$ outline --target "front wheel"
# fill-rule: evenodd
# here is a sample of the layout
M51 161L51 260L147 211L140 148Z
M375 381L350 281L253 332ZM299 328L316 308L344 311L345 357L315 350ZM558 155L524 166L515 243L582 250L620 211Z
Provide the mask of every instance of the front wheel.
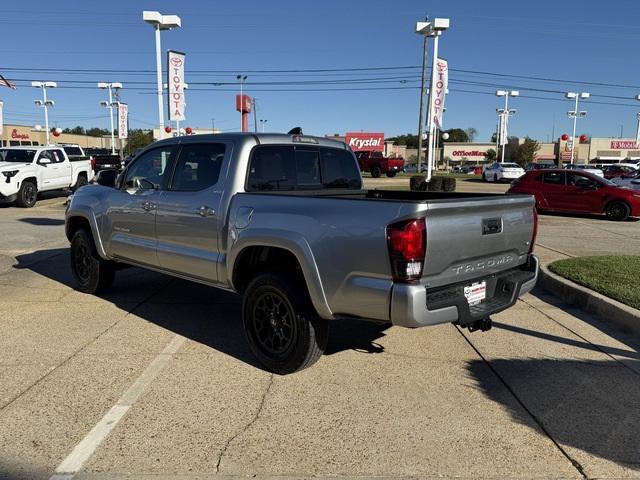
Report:
M614 201L607 205L605 212L608 218L612 220L618 221L622 221L628 218L630 214L630 209L629 205L621 201Z
M311 366L321 357L326 347L328 335L328 324L326 320L319 318L312 305L308 294L305 289L294 282L275 274L265 273L256 277L247 288L243 300L243 321L246 337L250 348L258 360L267 370L282 375L292 373Z
M17 204L22 207L27 208L31 208L36 204L37 198L37 187L35 183L31 181L24 181L21 186L17 196Z
M112 262L106 261L99 257L96 250L92 238L85 230L81 229L76 232L73 237L71 243L70 255L71 269L74 277L77 283L77 289L83 293L96 294L106 291L113 283L115 276L115 269Z
M392 178L396 176L397 172L398 171L394 171L390 170L386 172L386 176L390 178Z

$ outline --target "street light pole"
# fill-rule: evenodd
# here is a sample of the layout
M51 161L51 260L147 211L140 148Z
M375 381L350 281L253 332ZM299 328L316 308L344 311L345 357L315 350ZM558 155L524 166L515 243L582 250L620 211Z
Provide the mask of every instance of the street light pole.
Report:
M55 101L47 99L46 88L53 88L57 87L57 82L46 82L34 81L30 83L33 87L42 89L43 96L43 100L35 100L35 106L43 107L45 116L45 132L46 144L49 145L50 141L49 123L48 114L48 108L55 106Z
M418 138L417 165L417 173L420 174L422 161L422 150L423 140L422 136L424 119L424 102L425 94L426 72L427 50L427 35L423 35L423 50L422 61L421 82L421 86L419 106ZM424 19L427 24L428 22L428 17ZM417 28L418 32L418 27L420 23L418 23Z
M508 105L508 99L510 96L514 97L519 96L519 91L515 90L497 90L495 95L499 97L504 96L505 98L505 105L504 110L499 109L498 111L500 115L499 135L499 142L502 146L500 163L504 163L505 149L508 139L508 117L516 113L516 110L509 110ZM506 138L503 138L502 132Z
M112 95L112 89L116 89L122 88L122 84L118 82L109 83L103 82L99 82L97 86L101 89L108 89L108 103L104 102L101 102L101 105L109 108L110 124L111 148L112 154L115 154L115 144L114 127L113 112L113 108L118 102L114 103Z
M159 136L161 140L164 136L164 119L163 102L162 98L163 94L162 69L160 31L180 27L181 23L180 17L176 15L163 15L156 11L143 11L143 21L154 26L155 34L156 62L157 84L157 95L159 122Z
M240 131L243 132L243 122L244 114L243 109L244 111L243 90L243 84L246 80L248 76L239 74L236 77L240 84Z
M570 163L573 164L574 163L575 141L577 125L577 120L578 116L585 117L587 113L586 111L578 111L579 98L586 99L590 97L590 93L586 92L566 92L565 96L569 99L575 99L575 104L574 111L567 112L567 115L571 118L573 118L573 131L571 139L571 156Z

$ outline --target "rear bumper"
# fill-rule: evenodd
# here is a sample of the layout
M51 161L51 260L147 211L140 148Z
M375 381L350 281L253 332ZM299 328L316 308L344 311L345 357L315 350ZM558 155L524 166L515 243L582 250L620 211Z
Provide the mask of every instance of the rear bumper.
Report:
M394 284L391 297L391 322L395 325L414 328L444 323L457 323L461 325L467 325L513 306L518 298L533 289L536 283L538 275L539 262L537 256L531 255L525 265L493 275L476 279L476 281L483 280L487 282L487 299L477 305L469 306L462 289L472 281L436 289L427 289L424 285Z

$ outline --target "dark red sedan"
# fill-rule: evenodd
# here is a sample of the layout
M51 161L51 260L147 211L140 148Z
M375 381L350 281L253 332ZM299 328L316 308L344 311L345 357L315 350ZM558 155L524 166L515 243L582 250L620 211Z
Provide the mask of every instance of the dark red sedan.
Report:
M595 214L606 214L611 220L624 220L631 216L636 217L640 216L640 191L619 187L612 182L589 173L572 170L552 169L554 170L532 170L513 182L507 194L530 194L535 196L537 209L543 211L550 211Z

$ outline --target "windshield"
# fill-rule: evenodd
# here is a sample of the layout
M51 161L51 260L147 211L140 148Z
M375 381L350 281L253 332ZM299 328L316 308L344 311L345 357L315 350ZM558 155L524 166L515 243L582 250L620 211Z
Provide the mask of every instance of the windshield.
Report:
M9 149L8 149L0 149L0 161L22 163L31 163L36 155L36 150Z

